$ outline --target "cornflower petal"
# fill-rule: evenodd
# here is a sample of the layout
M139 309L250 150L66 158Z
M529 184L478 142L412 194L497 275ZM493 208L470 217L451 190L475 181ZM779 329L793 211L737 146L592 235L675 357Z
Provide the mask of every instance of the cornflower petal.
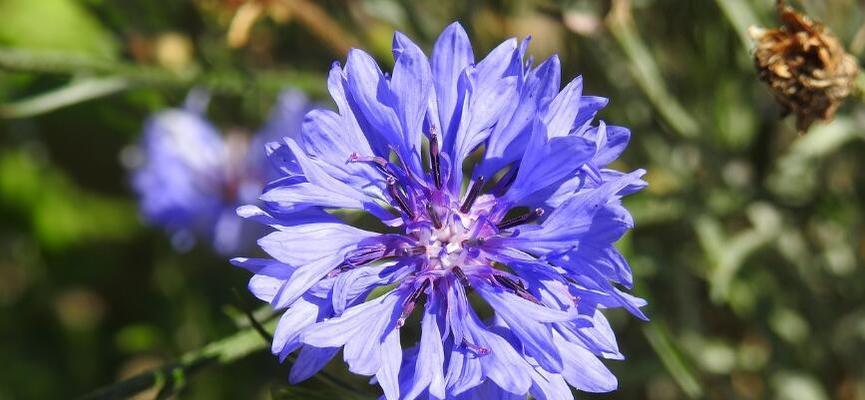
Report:
M431 66L435 88L438 115L434 116L439 120L439 131L446 135L451 124L451 116L455 114L458 100L457 83L459 77L467 67L474 63L474 54L466 32L459 23L452 23L442 32L436 41L432 51Z
M372 375L377 374L382 365L382 345L386 336L390 331L395 329L394 325L398 315L394 307L402 298L393 293L351 308L338 317L314 324L305 330L301 336L302 342L315 347L343 347L344 358L351 372L364 375Z
M592 122L608 100L582 94L582 78L575 79L560 91L561 65L555 55L534 68L526 56L529 40L506 40L477 62L465 31L455 22L438 37L430 60L408 37L396 32L393 42L394 74L384 74L369 54L352 49L344 68L334 63L327 84L338 110L308 112L301 133L265 147L279 174L264 187L263 205L238 208L238 214L274 229L258 241L273 260L235 258L233 263L252 272L250 291L285 313L277 325L272 351L282 360L294 351L301 351L289 377L292 383L310 377L341 350L351 372L372 377L369 381L381 387L384 399L573 399L570 388L594 392L615 390L618 382L599 359L623 359L613 332L603 313L621 307L642 319L645 302L623 291L635 284L627 261L613 245L635 223L620 199L645 187L642 169L626 174L607 167L621 155L631 136L628 129ZM421 320L419 343L403 345L403 327ZM350 226L358 213L381 220L378 228L361 229ZM474 297L489 304L492 314L479 315L473 307ZM464 192L464 168L471 179Z

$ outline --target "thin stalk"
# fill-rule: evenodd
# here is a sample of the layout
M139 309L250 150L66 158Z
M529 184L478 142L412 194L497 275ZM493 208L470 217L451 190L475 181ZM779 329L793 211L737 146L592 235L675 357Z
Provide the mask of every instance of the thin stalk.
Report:
M676 345L674 340L663 322L656 320L646 325L642 330L650 346L655 352L670 375L679 386L688 398L693 399L703 398L704 394L702 386L694 369Z
M670 92L664 84L664 79L633 21L628 0L614 0L612 9L606 19L606 26L619 45L629 62L629 66L636 82L665 123L676 133L685 138L694 138L698 135L699 127L696 121Z
M130 84L126 79L118 77L107 77L105 78L87 78L74 80L59 88L39 94L29 98L6 104L0 104L0 118L24 118L44 114L68 106L117 93L129 88Z
M250 327L232 335L211 343L202 348L184 355L177 361L98 389L79 398L79 400L98 400L127 398L155 387L159 388L158 398L166 398L184 386L191 376L207 367L231 364L253 353L268 348L269 344L255 327ZM352 398L363 398L368 397L349 384L334 376L324 371L320 371L314 378L322 382L345 390L351 394ZM273 320L262 325L267 332L272 332L275 328L278 321ZM295 361L292 355L290 362Z
M154 387L161 387L160 392L172 391L187 380L189 376L208 366L215 365L226 365L243 358L252 353L266 348L268 343L263 340L255 329L249 328L212 343L198 350L186 354L177 361L147 372L142 373L99 389L80 397L81 400L93 400L126 398L142 392ZM276 320L267 324L268 328L272 330L276 324Z
M750 50L753 46L752 40L748 32L749 27L760 25L757 15L750 4L744 0L715 0L716 5L720 8L729 23L734 29L739 37L742 44L745 49Z

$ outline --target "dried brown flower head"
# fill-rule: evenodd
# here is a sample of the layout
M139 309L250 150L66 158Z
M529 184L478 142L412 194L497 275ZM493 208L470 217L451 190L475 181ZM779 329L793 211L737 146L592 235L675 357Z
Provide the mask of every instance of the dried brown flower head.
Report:
M782 1L778 1L777 6L778 13L783 25L775 29L752 28L750 33L756 44L754 58L760 79L768 84L774 96L787 113L795 114L797 129L803 134L814 121L829 121L843 101L853 90L855 79L858 73L858 65L855 59L846 52L837 38L824 26L797 12Z

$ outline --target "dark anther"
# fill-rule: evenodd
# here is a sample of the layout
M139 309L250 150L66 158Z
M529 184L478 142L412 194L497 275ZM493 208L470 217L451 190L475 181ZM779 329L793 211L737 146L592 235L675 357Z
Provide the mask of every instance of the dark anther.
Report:
M527 223L535 220L544 214L544 210L541 208L537 208L529 213L500 222L496 227L500 230L504 230L509 228Z
M521 284L514 280L508 277L496 274L492 276L497 282L506 288L515 291L521 289Z
M435 184L438 189L441 189L442 185L440 166L440 150L438 140L438 135L432 132L430 140L430 159L432 172Z
M403 304L402 311L400 316L396 323L396 327L397 329L401 328L404 324L406 319L409 317L429 286L431 282L428 280L424 280L421 285L413 292L408 297Z
M506 276L498 275L493 275L494 280L510 291L522 298L537 304L542 304L538 299L527 290L521 280L515 280L510 278Z
M441 229L443 225L442 224L440 218L438 214L431 203L427 203L426 208L429 215L433 224L436 229Z
M388 191L392 198L396 201L398 206L412 221L415 217L413 210L409 207L408 202L405 196L397 186L396 183L396 179L392 177L388 177L387 181Z
M460 208L460 211L464 213L468 213L481 191L484 185L485 180L484 177L480 177L475 181L473 182L467 194L467 196L464 202Z
M470 281L464 272L460 267L456 266L451 269L452 270L454 274L465 288L467 288L471 287Z
M426 246L416 246L414 247L406 248L402 248L398 250L398 255L403 257L412 256L417 256L426 253Z
M495 184L490 192L495 196L499 196L503 195L508 188L514 181L518 172L518 167L511 167Z

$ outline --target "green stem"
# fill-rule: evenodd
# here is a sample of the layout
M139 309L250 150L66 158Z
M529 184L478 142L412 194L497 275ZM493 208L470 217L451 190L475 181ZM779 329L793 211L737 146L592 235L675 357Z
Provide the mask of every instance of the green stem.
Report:
M752 40L748 32L749 27L755 26L759 25L757 14L745 0L715 0L716 4L721 10L725 16L728 22L735 30L741 41L743 46L746 50L752 48Z
M79 398L79 400L98 400L127 398L153 388L159 388L158 398L166 398L184 386L191 375L209 366L222 365L228 365L253 353L269 347L269 343L256 328L250 327L232 335L211 343L200 349L183 355L178 361L134 376L96 390ZM314 378L328 385L342 389L353 398L364 399L368 397L349 384L336 377L331 375L324 371L320 371ZM278 320L271 320L261 327L271 333L275 328ZM294 362L294 357L289 357L290 362Z
M677 346L668 329L663 321L656 320L642 328L644 335L664 366L688 398L693 399L702 398L704 394L702 387L695 371Z
M865 73L863 73L860 66L860 72L854 84L853 92L852 97L861 102L865 103Z
M324 78L318 74L291 70L269 71L258 71L254 74L245 74L234 71L205 71L195 68L177 71L110 60L60 52L38 51L0 47L0 70L52 74L108 76L124 79L132 86L151 86L187 89L194 86L203 86L216 93L240 95L258 91L275 93L287 86L290 86L314 95L325 95Z
M237 332L233 335L209 344L203 348L184 355L176 362L129 378L111 385L96 390L79 398L83 400L112 399L126 398L142 392L153 387L161 387L160 393L169 393L182 386L189 376L207 366L214 365L225 365L242 358L252 353L266 348L268 344L259 335L255 329L251 328ZM270 329L275 328L276 321L267 324Z

